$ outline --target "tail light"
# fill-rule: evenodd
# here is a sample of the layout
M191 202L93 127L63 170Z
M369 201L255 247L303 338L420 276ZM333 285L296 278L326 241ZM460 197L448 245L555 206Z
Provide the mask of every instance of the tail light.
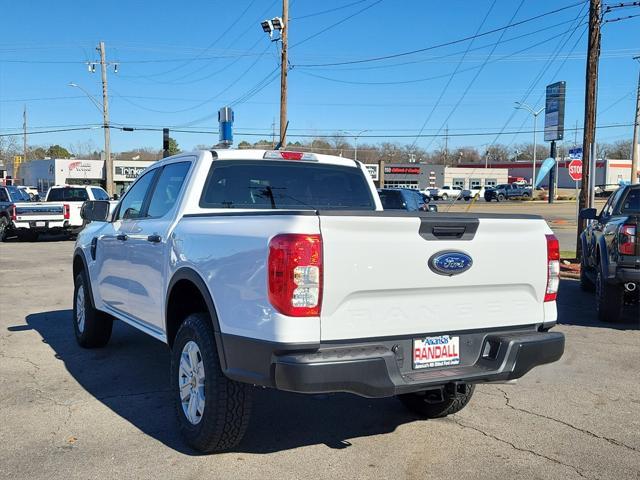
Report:
M631 225L626 224L619 227L618 242L618 252L622 255L635 255L636 231L636 225Z
M15 205L11 205L10 210L10 217L12 221L16 221L17 219L17 212L16 207Z
M560 259L559 240L552 234L546 234L547 256L547 281L544 302L556 301L560 278Z
M63 218L66 220L70 219L70 206L67 204L63 204Z
M323 275L323 263L322 240L321 236L316 234L283 234L273 237L269 244L268 271L268 282L269 300L276 310L285 315L295 317L308 317L320 315L322 299Z

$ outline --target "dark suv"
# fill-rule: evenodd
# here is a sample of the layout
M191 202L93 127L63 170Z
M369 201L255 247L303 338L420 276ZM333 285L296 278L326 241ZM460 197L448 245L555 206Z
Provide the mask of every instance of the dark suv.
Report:
M437 205L428 205L428 197L417 190L406 188L383 188L378 190L382 205L385 210L427 211L437 211Z

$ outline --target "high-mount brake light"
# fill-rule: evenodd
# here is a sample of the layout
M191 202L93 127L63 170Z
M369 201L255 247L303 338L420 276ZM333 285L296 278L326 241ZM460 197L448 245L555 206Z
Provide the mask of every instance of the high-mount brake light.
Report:
M635 225L625 224L619 227L618 244L618 252L622 255L635 255L636 243L636 235L637 233Z
M560 279L560 259L559 240L552 234L546 234L547 258L547 281L544 302L556 301L558 290Z
M302 152L284 151L277 150L273 151L266 151L263 157L264 159L289 160L317 161L317 157L311 153Z
M322 301L323 279L323 262L322 237L317 234L281 234L272 238L269 244L268 269L268 290L270 302L276 310L285 315L295 317L312 317L320 315Z

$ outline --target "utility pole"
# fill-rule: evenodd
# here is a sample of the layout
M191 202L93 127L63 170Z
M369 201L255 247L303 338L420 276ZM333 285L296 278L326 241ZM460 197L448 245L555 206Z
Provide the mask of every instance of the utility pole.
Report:
M107 73L107 67L105 47L104 42L101 41L97 49L100 54L100 58L102 81L103 103L103 119L105 162L106 184L106 190L110 197L113 196L113 167L110 148L110 128L108 102Z
M281 88L280 111L280 144L281 148L285 148L286 142L287 114L287 85L288 63L288 0L283 0L282 13L281 47Z
M631 183L634 184L639 183L638 174L640 151L640 147L638 143L640 135L640 73L639 71L636 105L634 127L632 146L631 178ZM633 58L640 61L640 55Z
M592 161L592 155L595 155L594 147L595 141L597 90L598 69L601 37L600 33L601 21L601 0L590 0L588 49L587 54L585 104L583 147L582 186L579 202L579 210L588 207L593 207L591 192L591 176L596 173L591 171ZM577 258L581 258L581 247L580 234L586 226L586 220L578 219L578 224L576 242L576 252Z
M445 167L447 165L448 157L448 126L447 124L445 128L444 149L444 163Z
M23 160L25 163L28 159L27 137L27 113L26 104L24 105L23 116Z

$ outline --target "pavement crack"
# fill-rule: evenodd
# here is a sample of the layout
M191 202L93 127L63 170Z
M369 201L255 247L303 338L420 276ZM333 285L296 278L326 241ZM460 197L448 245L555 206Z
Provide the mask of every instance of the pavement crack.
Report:
M528 453L556 464L563 466L572 470L582 478L589 478L576 467L540 453L533 450L520 447L517 446L513 443L486 432L479 428L462 423L455 415L450 417L452 421L462 428L476 431L486 437L509 446L517 451Z
M512 405L508 393L500 387L496 387L503 395L505 402L505 406L515 411L517 411L556 422L572 429L597 439L603 440L613 445L625 448L635 452L640 452L638 448L631 446L612 438L597 434L591 431L574 425L565 421L552 417Z
M139 392L127 393L120 394L110 395L99 397L94 397L100 401L122 398L132 397L150 394L163 393L168 393L172 391L169 389L163 389L161 390L155 390Z

